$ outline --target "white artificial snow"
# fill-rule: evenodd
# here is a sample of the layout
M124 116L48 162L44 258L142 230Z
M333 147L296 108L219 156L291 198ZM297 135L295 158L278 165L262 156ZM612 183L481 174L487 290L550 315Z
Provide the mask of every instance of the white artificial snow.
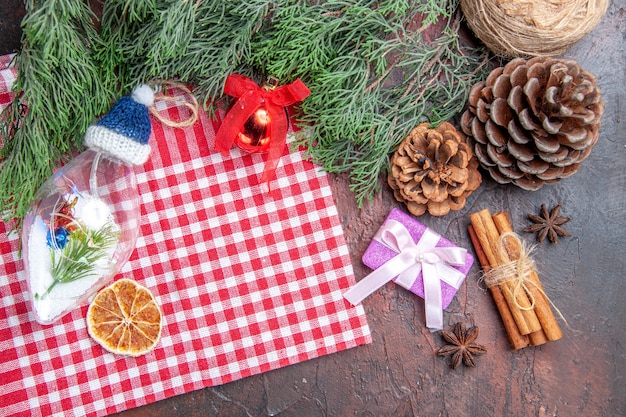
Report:
M113 216L110 207L101 199L85 193L81 193L74 208L73 215L83 226L91 230L98 230L108 223L114 224Z
M112 260L117 244L112 245L107 256L95 263L95 273L68 283L58 283L47 295L42 296L54 281L51 272L52 264L50 251L55 250L47 245L48 226L40 216L36 216L29 234L28 245L28 270L29 281L35 312L40 322L46 324L52 323L63 315L81 304L109 278L113 269ZM66 200L73 201L74 197L79 197L73 209L73 214L76 219L80 219L82 226L92 230L98 229L109 223L114 226L114 230L119 231L119 226L113 222L113 217L109 206L99 198L82 193L72 195Z

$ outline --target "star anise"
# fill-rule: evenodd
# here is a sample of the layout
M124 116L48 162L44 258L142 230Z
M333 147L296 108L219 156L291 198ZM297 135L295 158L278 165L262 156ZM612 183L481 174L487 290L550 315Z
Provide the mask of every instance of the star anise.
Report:
M541 216L530 214L528 214L528 218L534 223L524 229L524 232L535 233L537 234L536 238L539 243L543 242L547 236L550 241L555 244L558 244L558 237L561 236L570 237L571 235L568 231L563 228L562 225L570 221L569 217L558 216L561 208L560 204L553 208L549 214L545 204L541 204Z
M474 326L466 328L459 322L454 325L452 333L442 329L441 335L447 343L438 350L437 354L441 356L451 356L449 366L454 369L463 362L465 366L475 367L475 356L486 353L486 349L482 346L474 343L479 333L478 327Z

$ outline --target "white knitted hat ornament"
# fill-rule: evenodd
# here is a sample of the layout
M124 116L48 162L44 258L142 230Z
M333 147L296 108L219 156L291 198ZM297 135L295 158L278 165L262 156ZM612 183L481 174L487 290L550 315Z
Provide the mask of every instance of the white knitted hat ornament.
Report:
M106 115L94 125L90 126L84 136L84 145L97 152L101 152L129 164L141 165L147 161L151 150L148 142L151 132L151 124L148 107L152 106L154 102L154 93L150 86L143 84L135 87L131 95L121 97Z

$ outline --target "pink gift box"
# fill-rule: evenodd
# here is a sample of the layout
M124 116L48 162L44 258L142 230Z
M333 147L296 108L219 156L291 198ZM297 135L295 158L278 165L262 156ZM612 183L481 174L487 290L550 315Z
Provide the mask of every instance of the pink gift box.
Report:
M372 269L377 269L398 254L398 253L381 242L375 239L373 239L362 257L364 264ZM403 224L413 239L413 241L417 243L427 228L414 218L398 209L394 208L391 211L386 220L395 220ZM441 285L442 299L442 308L446 309L454 297L458 289L440 280ZM409 290L424 299L424 284L421 271ZM466 256L466 263L462 266L453 266L465 276L469 271L474 261L473 256L468 252ZM457 247L459 246L441 236L435 247ZM397 277L392 280L396 281Z

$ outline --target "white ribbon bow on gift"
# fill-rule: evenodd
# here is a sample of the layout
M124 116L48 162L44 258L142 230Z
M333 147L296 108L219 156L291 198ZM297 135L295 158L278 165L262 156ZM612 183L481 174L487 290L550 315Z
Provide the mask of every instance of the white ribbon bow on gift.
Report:
M453 247L435 247L441 236L427 228L416 244L403 224L395 220L388 219L374 238L393 250L398 254L356 284L344 294L344 298L354 305L358 304L364 299L397 276L396 283L409 290L422 271L424 286L424 297L426 313L426 325L432 331L441 330L443 326L443 315L441 285L441 280L455 288L459 288L466 275L453 267L465 265L467 252L465 248Z

